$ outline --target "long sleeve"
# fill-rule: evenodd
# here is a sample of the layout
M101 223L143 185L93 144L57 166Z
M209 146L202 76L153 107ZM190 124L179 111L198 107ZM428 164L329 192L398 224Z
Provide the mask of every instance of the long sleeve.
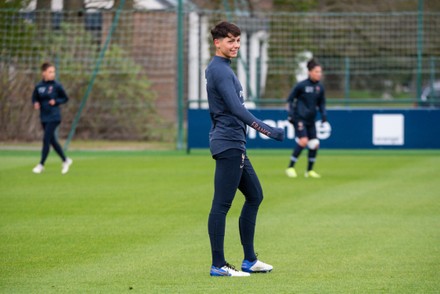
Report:
M287 99L288 104L293 102L296 97L297 99L298 93L298 86L295 86L291 91Z
M289 116L293 117L294 115L294 102L298 97L299 88L297 84L292 90L287 99L287 102L289 106L288 113Z
M56 100L56 104L58 105L66 103L69 99L62 85L61 84L57 84L57 94L58 94L55 100Z
M247 125L253 128L259 132L267 136L280 141L284 139L284 131L282 132L278 128L273 128L264 123L249 112L241 102L234 89L230 86L233 82L232 77L230 76L220 78L217 82L217 88L220 94L228 108L231 113Z
M32 104L36 103L34 102L39 102L38 96L38 92L37 87L35 87L32 95Z
M322 91L321 96L318 103L319 110L321 114L321 118L323 122L327 121L326 104L325 91L323 87L321 87Z

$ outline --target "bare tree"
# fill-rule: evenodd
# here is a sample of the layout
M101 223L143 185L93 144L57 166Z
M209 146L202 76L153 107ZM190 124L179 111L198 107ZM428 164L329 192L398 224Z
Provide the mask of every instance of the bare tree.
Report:
M36 14L36 22L38 29L42 31L46 30L50 28L51 20L51 16L50 12L51 8L51 0L37 0L36 6L36 10L38 11Z
M49 0L37 0L36 7L37 10L42 10L42 9L46 10L50 10L51 8L51 2L53 1Z
M84 7L84 1L82 0L63 0L63 9L67 11L79 11L83 9Z
M84 5L84 1L82 0L63 0L63 9L65 17L65 21L77 23L75 22L79 22L83 15Z

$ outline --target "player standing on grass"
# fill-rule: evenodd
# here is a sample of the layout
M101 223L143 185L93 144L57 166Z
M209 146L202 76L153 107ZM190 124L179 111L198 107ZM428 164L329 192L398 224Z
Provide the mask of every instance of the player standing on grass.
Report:
M309 72L309 77L295 86L287 99L288 119L294 126L295 130L295 135L298 139L297 144L292 154L289 166L286 170L287 176L293 178L298 177L294 166L303 149L308 147L308 167L304 177L320 178L321 176L312 169L316 160L317 152L319 145L316 129L315 120L318 107L321 114L321 123L327 122L324 87L320 82L322 75L322 66L313 59L306 64Z
M61 84L55 81L55 66L48 62L44 62L41 67L42 75L43 79L35 87L32 97L32 102L36 110L40 110L40 119L44 131L42 153L41 159L39 164L33 168L33 172L39 174L44 170L44 165L50 150L50 146L51 144L62 160L62 174L66 174L68 172L69 168L72 163L71 159L66 157L56 137L55 133L56 129L61 122L61 112L59 106L67 102L68 98Z
M209 136L211 153L216 162L214 185L214 195L208 222L208 226L212 255L212 266L210 272L210 276L248 276L252 273L259 272L270 272L274 267L258 260L254 250L254 238L256 219L259 206L263 198L263 192L258 178L246 154L246 124L264 134L279 141L284 140L284 130L280 128L272 128L253 116L245 107L242 86L230 66L232 58L236 58L240 47L240 30L236 25L226 22L220 22L211 31L216 53L205 71L206 83L211 120L212 124ZM241 272L225 261L224 250L224 243L226 216L233 201L237 188L243 193L245 198L239 221L240 237L244 252L244 258Z

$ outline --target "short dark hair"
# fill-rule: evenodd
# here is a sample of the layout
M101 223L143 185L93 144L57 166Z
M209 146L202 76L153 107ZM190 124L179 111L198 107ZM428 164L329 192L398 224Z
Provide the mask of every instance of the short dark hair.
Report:
M44 62L41 66L41 71L43 72L47 70L47 69L51 67L55 67L54 64L53 64L50 62Z
M225 38L231 35L235 37L237 37L241 35L241 31L239 27L232 23L231 23L224 21L220 21L213 29L212 27L211 33L213 40L218 39Z
M312 58L312 59L308 61L307 65L308 71L310 71L314 69L314 68L319 66L320 68L321 66L320 64L316 59Z

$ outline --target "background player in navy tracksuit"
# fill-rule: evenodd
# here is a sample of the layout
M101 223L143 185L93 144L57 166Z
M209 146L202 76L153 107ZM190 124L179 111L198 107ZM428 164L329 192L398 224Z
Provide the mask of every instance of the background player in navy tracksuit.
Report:
M246 125L247 125L268 136L280 141L284 139L284 130L280 128L272 128L253 116L245 107L242 87L236 76L230 67L231 59L237 56L240 45L240 29L233 24L226 22L220 22L211 32L216 50L216 55L209 64L205 72L210 113L212 125L209 135L211 153L216 162L214 195L208 222L208 226L212 255L212 266L210 272L211 276L248 276L250 272L269 272L274 267L258 260L254 251L254 240L255 226L258 209L263 197L262 189L257 176L246 154ZM244 259L241 272L226 262L224 254L224 241L226 216L234 198L237 188L244 194L245 200L239 221L240 237L244 252Z
M307 63L309 78L302 81L295 86L291 92L287 100L288 104L288 120L294 125L295 131L295 136L298 138L296 147L293 151L288 169L286 171L286 175L293 178L297 176L294 166L304 148L308 146L308 167L305 176L308 177L318 178L321 176L313 170L319 144L317 136L315 121L318 108L320 110L322 123L327 121L325 102L325 93L323 85L320 82L322 75L322 66L313 59Z
M42 153L40 162L33 170L34 173L41 173L44 169L44 164L50 151L50 145L52 145L54 149L61 158L63 162L62 167L62 172L63 174L67 173L72 162L72 159L66 157L56 137L55 133L56 129L61 122L61 112L59 106L67 102L68 98L61 84L55 81L55 68L53 64L47 62L42 64L41 69L43 79L35 87L32 97L32 102L36 110L40 110L40 118L44 131Z

